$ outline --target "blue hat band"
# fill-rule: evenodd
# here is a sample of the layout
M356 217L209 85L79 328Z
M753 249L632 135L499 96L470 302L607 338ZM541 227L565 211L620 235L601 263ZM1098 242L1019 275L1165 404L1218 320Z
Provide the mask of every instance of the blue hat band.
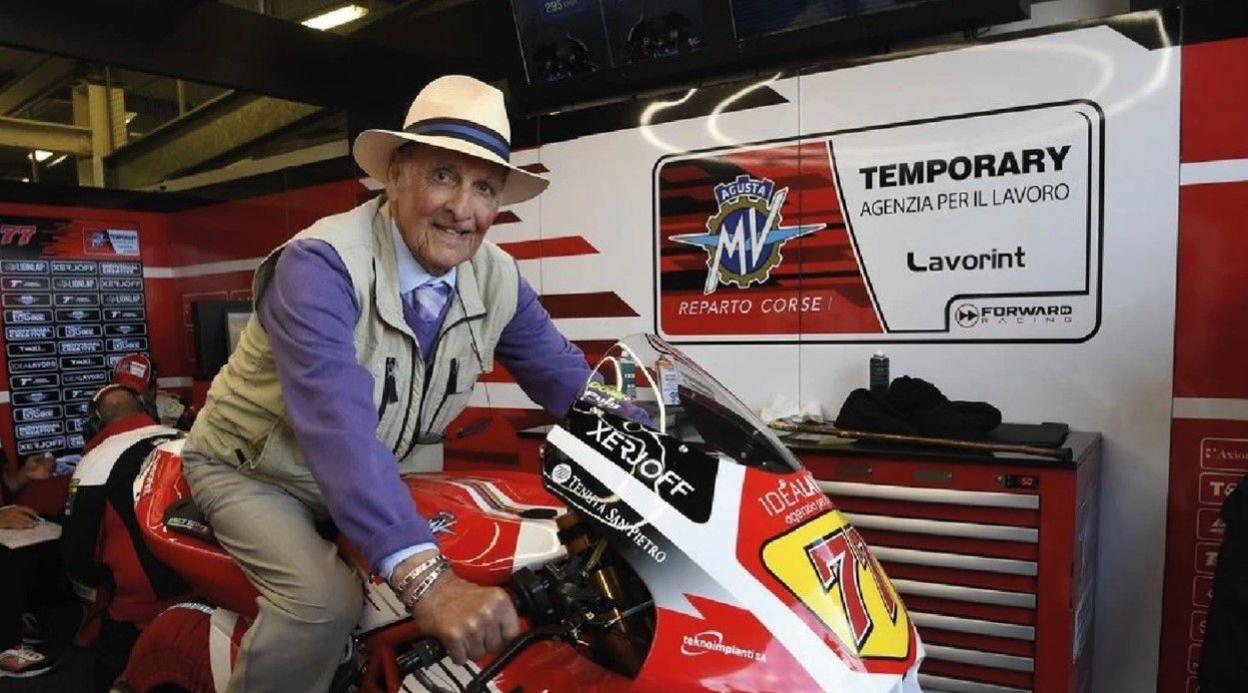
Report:
M508 141L495 131L470 121L450 118L435 118L415 122L404 128L404 132L421 135L450 137L477 145L495 154L505 161L510 162L510 147Z

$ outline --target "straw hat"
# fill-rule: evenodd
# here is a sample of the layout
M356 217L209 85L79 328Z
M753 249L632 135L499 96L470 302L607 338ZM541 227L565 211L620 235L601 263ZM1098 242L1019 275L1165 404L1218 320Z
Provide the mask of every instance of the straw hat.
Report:
M385 182L391 152L406 142L413 141L465 154L506 167L510 171L500 199L503 205L524 201L541 193L548 185L547 179L510 164L510 128L502 93L497 89L476 79L461 75L448 75L436 79L421 90L412 103L401 131L374 129L364 131L354 140L353 156L360 167L377 181Z

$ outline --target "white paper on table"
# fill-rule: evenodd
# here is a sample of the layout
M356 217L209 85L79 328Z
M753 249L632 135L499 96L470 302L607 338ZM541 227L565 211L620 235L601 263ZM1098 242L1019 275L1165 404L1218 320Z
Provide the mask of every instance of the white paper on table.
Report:
M62 528L59 524L41 519L34 527L27 529L0 529L0 543L11 549L15 549L57 539L62 535Z

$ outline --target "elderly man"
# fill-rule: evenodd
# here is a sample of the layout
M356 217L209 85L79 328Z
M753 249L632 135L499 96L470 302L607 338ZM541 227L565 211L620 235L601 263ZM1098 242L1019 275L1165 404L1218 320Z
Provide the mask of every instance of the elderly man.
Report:
M527 394L549 411L561 416L579 393L590 371L581 352L558 333L511 257L483 238L502 205L529 199L545 189L547 181L509 163L509 125L500 91L474 79L451 75L431 82L414 100L402 131L370 130L357 137L352 153L363 170L385 184L385 195L345 213L322 219L273 252L256 271L253 287L257 311L226 366L216 378L186 444L185 470L194 498L209 519L217 536L261 593L258 617L243 641L228 690L325 690L361 609L360 585L314 525L331 518L378 574L389 580L424 632L439 637L457 663L495 651L517 633L517 616L505 592L459 580L440 556L426 520L417 513L399 473L440 470L443 428L466 407L475 381L497 358L515 377Z

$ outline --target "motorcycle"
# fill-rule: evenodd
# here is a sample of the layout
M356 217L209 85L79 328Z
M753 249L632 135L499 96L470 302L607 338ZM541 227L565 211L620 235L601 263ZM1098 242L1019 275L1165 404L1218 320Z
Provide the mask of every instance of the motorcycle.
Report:
M430 522L442 551L461 578L509 589L527 629L495 656L456 667L433 638L423 637L387 584L369 571L357 552L339 539L340 554L360 571L364 614L342 655L333 691L464 693L477 691L812 690L910 693L919 690L917 672L924 648L895 589L856 530L827 498L798 460L751 411L687 356L654 335L637 335L609 349L564 420L549 430L541 451L540 475L510 471L406 475L413 503ZM158 449L136 481L136 514L152 553L180 572L205 600L169 608L142 634L119 685L122 690L221 690L226 683L241 638L255 613L257 592L204 526L186 518L189 490L181 476L180 441Z

